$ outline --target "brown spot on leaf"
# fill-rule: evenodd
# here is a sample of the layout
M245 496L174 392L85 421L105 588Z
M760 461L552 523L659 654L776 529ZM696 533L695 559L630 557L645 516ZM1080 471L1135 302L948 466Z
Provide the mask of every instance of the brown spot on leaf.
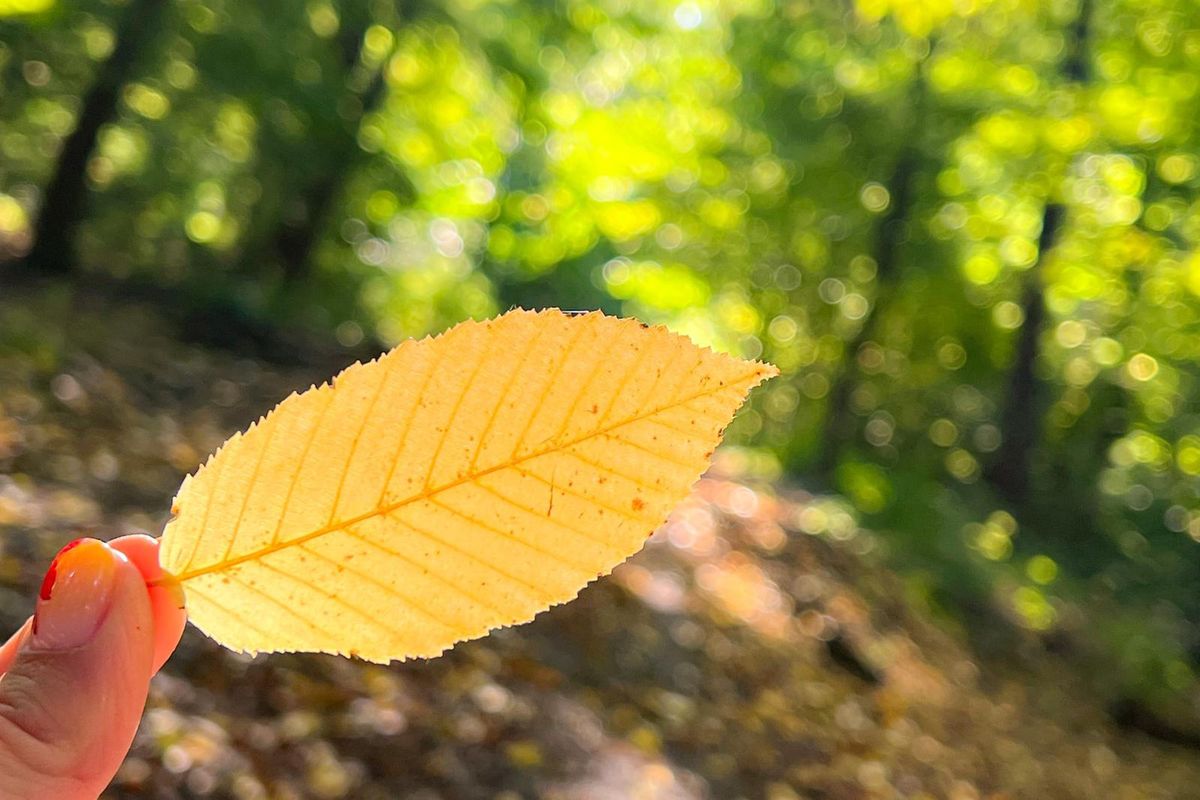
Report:
M636 511L640 511L645 508L645 504L643 500L639 497L634 497L632 501L632 508Z

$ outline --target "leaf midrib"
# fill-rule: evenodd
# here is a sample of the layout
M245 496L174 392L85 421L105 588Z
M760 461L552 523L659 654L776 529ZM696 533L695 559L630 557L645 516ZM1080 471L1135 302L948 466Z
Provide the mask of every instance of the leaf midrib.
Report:
M324 535L340 531L378 516L384 516L398 509L533 459L559 451L633 423L656 415L761 376L765 368L761 366L754 371L734 380L726 381L660 406L623 419L604 427L596 429L574 439L552 445L463 476L440 486L428 488L395 502L382 505L360 515L337 522L284 541L275 543L237 557L183 572L169 577L181 583L205 575L230 569L250 561L256 561L286 548L303 544Z

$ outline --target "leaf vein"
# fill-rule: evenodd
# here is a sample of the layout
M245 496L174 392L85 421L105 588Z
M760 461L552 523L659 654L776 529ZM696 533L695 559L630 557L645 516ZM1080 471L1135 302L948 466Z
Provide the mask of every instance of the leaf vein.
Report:
M201 597L208 603L215 607L231 618L251 629L256 633L268 640L272 638L272 634L257 626L242 615L232 610L228 607L214 599L211 593L202 590L196 586L190 586L188 591Z
M256 584L250 583L244 579L231 575L229 579L242 586L249 591L267 600L301 623L301 629L308 627L316 630L324 636L333 637L333 633L318 625L310 618L301 614L292 606L264 590ZM278 637L278 633L268 635L268 641ZM245 621L242 616L238 615L239 619Z
M607 549L612 549L612 544L589 534L584 530L575 528L554 517L548 517L540 511L517 502L514 498L508 496L493 487L481 482L472 485L481 489L514 508L536 518L541 522L549 522L589 542Z
M379 617L350 603L336 593L325 590L309 580L274 566L264 560L260 563L262 567L295 583L319 596L323 597L370 623L374 627L389 636L395 635L396 631L380 621ZM333 635L333 639L341 639L341 635Z
M249 552L223 563L212 564L196 569L182 571L174 576L179 581L187 581L200 576L231 568L248 561L258 560L284 547L302 543L327 534L343 530L369 519L388 515L397 510L458 486L476 482L481 478L516 466L530 460L571 446L686 404L700 397L731 390L742 384L752 382L762 374L758 368L721 386L711 386L685 396L630 416L601 429L589 431L574 440L558 444L550 448L537 450L513 457L504 462L458 478L445 484L387 504L381 504L367 512L268 546Z
M645 524L647 520L641 516L599 500L595 497L569 487L555 486L556 490L579 498L599 508L630 520ZM520 474L526 476L545 484L551 485L550 480L536 473L520 467L513 467Z
M373 584L386 592L391 596L399 598L406 605L435 624L457 635L462 635L466 633L465 629L450 624L415 601L400 592L393 586L384 583L369 573L338 561L323 553L305 545L298 545L301 550L334 566Z
M201 532L206 530L214 498L216 495L220 477L224 470L221 458L216 460L213 467L214 471L212 489L208 494L200 528ZM180 572L185 572L190 568L196 557L202 537L196 534L191 553Z
M271 540L272 545L276 543L286 517L295 488L304 469L310 449L324 423L325 414L333 401L334 392L331 387L326 393L327 398L321 412L318 416L304 446L297 466L291 477L279 514L279 519Z
M346 459L345 467L342 471L330 510L330 515L325 524L329 524L333 522L345 485L346 479L350 471L349 467L352 462L362 436L368 424L371 420L372 413L386 385L394 370L389 370L384 372L358 427Z
M272 424L273 420L265 417L262 424L265 429L268 424L271 424L270 430L263 434L264 438L263 444L259 451L255 466L243 496L243 501L235 521L231 528L231 533L224 553L218 561L223 561L227 559L235 546L239 529L249 503L252 494L262 469L262 465L279 424Z
M658 459L674 466L682 468L694 469L696 464L672 457L665 452L658 451L634 441L612 433L606 433L602 435L610 441L619 444L631 447L645 454L658 458Z
M671 496L675 493L668 487L664 488L663 486L650 483L643 478L622 472L608 465L594 462L586 458L573 449L564 449L563 453L590 468L607 473L617 478L628 481L639 488ZM697 465L689 464L685 466L693 473L697 470Z
M347 528L345 532L352 538L375 548L386 554L405 562L422 573L440 582L468 599L475 604L494 613L499 614L500 610L488 602L477 597L452 580L443 576L432 570L426 565L421 563L398 551L393 550L356 531L352 528Z
M579 326L563 349L562 355L555 365L547 383L547 393L554 387L556 379L585 330L584 326ZM534 408L529 418L526 422L521 432L515 440L513 450L510 456L510 460L515 459L525 439L544 406L544 403Z
M409 520L402 520L403 524L412 531L417 534L452 550L472 561L518 585L527 589L544 604L549 604L550 599L541 588L520 578L514 576L491 563L414 524Z
M422 378L420 389L413 395L414 399L409 413L405 415L405 426L397 440L397 444L386 476L376 503L376 508L381 508L384 504L392 478L407 445L408 439L412 429L412 424L420 405L421 398L427 389L438 366L443 358L439 349L429 361L429 369Z
M489 354L489 348L486 343L481 346L478 359L459 391L446 421L445 426L439 434L437 444L428 462L424 487L424 491L429 491L442 452L451 430L455 427L454 423L463 401L470 391Z
M540 326L536 329L534 336L522 351L515 367L508 379L489 415L488 419L480 434L468 468L468 472L474 471L481 451L491 430L500 414L509 395L536 344L540 341L544 328Z
M468 523L488 531L505 540L511 541L528 548L554 562L571 569L587 573L592 571L553 552L544 549L515 536L510 532L494 526L435 498L431 498L430 502L459 517Z

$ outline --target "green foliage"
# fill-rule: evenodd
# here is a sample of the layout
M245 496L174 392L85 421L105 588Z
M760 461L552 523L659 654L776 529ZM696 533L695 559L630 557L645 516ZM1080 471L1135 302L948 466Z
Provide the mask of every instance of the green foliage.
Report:
M1114 620L1104 635L1134 688L1157 683L1162 661L1180 688L1200 622L1200 366L1200 222L1198 136L1200 9L1184 1L864 0L851 4L790 0L564 0L556 5L487 0L255 2L183 0L164 14L88 163L90 205L79 236L81 270L218 292L262 318L334 332L347 345L369 336L388 342L523 303L604 308L665 322L703 342L774 362L785 371L732 426L733 437L774 454L773 470L834 485L875 525L888 529L897 561L932 573L947 597L993 593L1016 622L1037 630L1078 628L1080 606L1098 619L1125 619L1166 606L1174 621L1147 632ZM0 249L14 257L28 250L40 197L85 93L120 34L121 4L96 0L1 20ZM1169 657L1142 659L1146 636ZM0 16L37 9L0 4Z

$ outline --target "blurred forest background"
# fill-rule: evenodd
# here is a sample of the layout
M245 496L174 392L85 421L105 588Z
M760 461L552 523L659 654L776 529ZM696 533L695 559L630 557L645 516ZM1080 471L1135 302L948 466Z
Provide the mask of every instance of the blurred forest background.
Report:
M0 249L6 285L57 281L152 302L207 340L302 363L322 346L348 359L514 305L595 308L667 324L707 345L775 363L784 371L731 426L728 456L746 478L836 494L847 512L802 514L800 528L837 537L859 524L879 531L879 548L903 578L907 599L993 648L998 621L1086 661L1116 708L1185 740L1200 711L1200 5L1184 0L511 0L0 0Z

